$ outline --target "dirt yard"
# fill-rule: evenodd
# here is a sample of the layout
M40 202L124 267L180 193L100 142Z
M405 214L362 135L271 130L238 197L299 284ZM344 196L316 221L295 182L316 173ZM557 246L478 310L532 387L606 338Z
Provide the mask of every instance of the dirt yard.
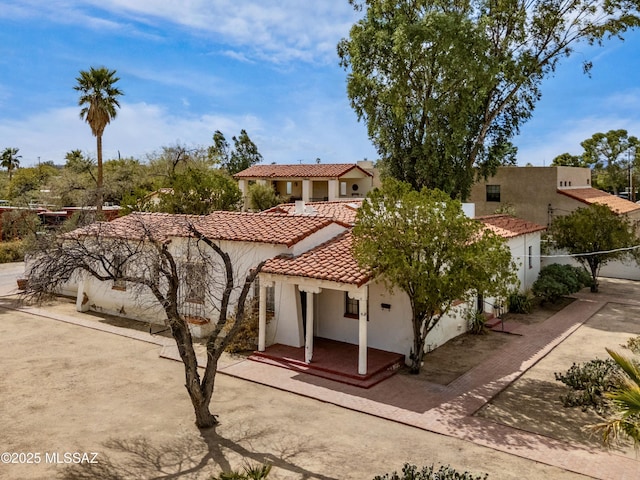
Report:
M584 477L459 440L442 436L223 375L218 376L213 410L220 415L221 425L214 431L202 433L194 427L191 407L183 385L182 364L158 358L159 346L114 335L0 308L0 399L0 443L2 452L40 453L40 462L36 464L0 464L0 478L15 479L85 478L122 479L170 478L199 479L247 463L273 463L272 479L352 479L365 480L392 470L399 470L404 462L419 464L450 464L461 471L488 472L490 480L579 479ZM65 453L87 454L98 462L90 472L79 472L64 464Z
M629 338L640 335L640 307L609 303L559 346L479 411L478 415L509 426L576 444L580 444L598 449L602 448L600 440L588 427L603 420L592 411L583 412L580 408L565 408L559 398L569 390L562 383L555 380L554 372L563 373L574 363L585 362L595 358L604 359L608 357L605 346L631 355L629 351L622 348ZM613 452L634 458L638 458L631 444L623 444L612 447Z

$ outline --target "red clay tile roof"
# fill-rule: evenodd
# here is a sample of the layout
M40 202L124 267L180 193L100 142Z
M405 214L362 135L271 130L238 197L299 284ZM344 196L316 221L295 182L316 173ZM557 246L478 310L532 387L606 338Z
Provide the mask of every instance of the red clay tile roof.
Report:
M297 243L310 235L334 222L330 218L320 217L297 217L285 215L246 213L218 211L206 216L184 215L175 215L160 213L133 213L108 223L100 222L72 231L76 235L92 235L99 233L104 236L134 239L140 239L146 230L156 238L165 240L170 237L185 237L189 235L189 226L193 225L203 234L212 239L287 245L289 247Z
M263 267L262 272L268 273L304 277L362 286L372 277L369 272L359 266L352 253L353 241L351 231L349 230L318 246L296 257L278 257L268 260Z
M504 238L511 238L540 231L547 230L544 226L515 217L503 214L498 214L494 215L476 217L476 219L482 222L491 230L495 233Z
M353 169L357 169L368 176L374 176L355 164L300 164L298 165L254 165L234 175L234 178L279 178L320 177L337 178L342 176Z
M331 218L342 223L352 226L355 222L357 212L362 204L362 200L351 200L347 201L306 202L305 206L305 214L295 214L295 203L281 204L262 213L272 214L276 213L301 216L314 216Z
M606 205L614 212L618 214L625 214L640 209L640 205L634 203L603 191L588 187L583 188L559 189L557 191L562 194L582 202L589 205L596 203Z

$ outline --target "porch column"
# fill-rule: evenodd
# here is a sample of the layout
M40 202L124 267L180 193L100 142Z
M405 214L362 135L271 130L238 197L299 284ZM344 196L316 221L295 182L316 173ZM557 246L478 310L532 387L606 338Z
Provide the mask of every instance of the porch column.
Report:
M366 375L368 366L367 365L367 352L368 348L367 341L367 328L368 306L367 308L368 300L368 286L362 286L358 292L348 292L349 297L358 300L359 310L359 349L358 374L362 375Z
M339 180L337 179L332 179L328 181L328 201L332 201L336 200L340 198L339 185Z
M302 200L305 202L309 202L311 197L311 181L308 179L303 179L302 182Z
M307 293L306 302L306 325L305 348L305 363L311 363L313 355L314 320L314 294L317 294L321 292L321 287L299 287L299 291Z
M262 279L259 279L259 321L258 344L258 351L263 352L266 348L266 305L267 301L266 294L268 286L273 286L273 282L268 282Z

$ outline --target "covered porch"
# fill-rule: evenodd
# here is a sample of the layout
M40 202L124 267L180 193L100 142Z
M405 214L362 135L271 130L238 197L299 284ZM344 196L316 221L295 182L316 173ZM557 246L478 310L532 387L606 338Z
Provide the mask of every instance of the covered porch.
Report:
M265 348L262 352L258 351L253 353L249 358L251 360L272 365L363 388L369 388L395 374L404 364L404 355L372 348L367 348L367 371L365 375L358 374L358 367L359 349L357 345L319 337L314 337L313 342L314 346L313 361L309 363L305 361L305 347L295 347L279 344L275 344Z
M368 307L370 274L358 265L352 255L352 241L351 232L347 231L297 257L279 257L268 260L259 275L259 319L258 350L265 359L268 346L273 349L275 360L287 358L287 365L322 372L342 373L343 377L363 378L378 373L378 367L373 368L369 361L380 358L377 352L370 353L368 333L369 316ZM266 308L267 302L267 287L273 290L275 286L278 292L275 310L275 334L267 338ZM343 348L327 348L342 344ZM327 337L335 341L327 342Z

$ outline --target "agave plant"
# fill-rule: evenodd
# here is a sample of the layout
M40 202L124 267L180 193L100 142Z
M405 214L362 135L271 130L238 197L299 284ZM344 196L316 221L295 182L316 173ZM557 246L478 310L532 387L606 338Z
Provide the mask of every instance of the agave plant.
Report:
M619 386L613 390L605 394L611 401L616 413L606 422L597 425L593 428L602 433L604 444L609 445L623 437L632 440L636 449L640 449L640 364L636 361L607 348L608 353L624 372L621 376Z

